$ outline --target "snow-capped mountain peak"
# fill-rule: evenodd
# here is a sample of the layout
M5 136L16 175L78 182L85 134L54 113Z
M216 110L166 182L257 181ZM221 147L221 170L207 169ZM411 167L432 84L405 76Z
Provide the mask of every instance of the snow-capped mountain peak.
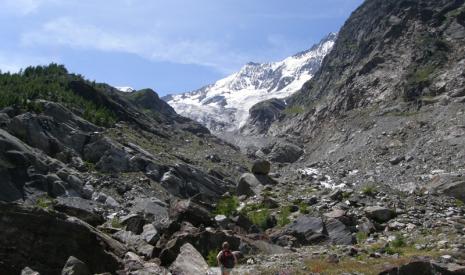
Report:
M135 88L129 87L125 86L127 87L114 87L118 90L122 92L129 93L131 93L137 90L133 89Z
M252 62L248 63L237 72L212 84L188 93L167 96L163 98L180 114L193 119L205 125L214 133L225 132L237 130L244 125L249 115L249 109L257 103L273 98L284 98L289 96L300 89L304 83L311 79L319 68L324 57L329 53L333 46L337 35L332 33L318 44L313 46L310 50L304 51L281 61L261 64Z

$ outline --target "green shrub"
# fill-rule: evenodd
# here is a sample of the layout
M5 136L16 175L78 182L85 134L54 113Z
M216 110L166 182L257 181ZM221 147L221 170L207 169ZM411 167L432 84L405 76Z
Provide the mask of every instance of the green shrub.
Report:
M39 197L36 201L36 206L43 209L49 209L53 206L54 200L51 198L47 196L43 196L45 197Z
M373 185L368 185L364 187L363 187L361 191L362 193L363 194L368 196L372 196L376 195L377 191L375 186Z
M207 259L206 259L209 266L214 267L218 266L217 257L219 250L210 250L207 256Z
M400 234L396 234L395 239L392 241L391 241L389 245L394 248L406 247L406 241L404 237Z
M455 202L455 206L458 207L463 207L465 204L464 202L458 199L456 199Z
M111 226L114 228L123 228L123 224L122 226L120 219L118 217L114 217L111 221Z
M356 233L356 239L358 244L360 244L364 242L368 237L368 234L365 232L360 231Z
M265 208L266 209L260 209L255 211L251 211L247 213L247 217L249 218L252 223L264 230L267 229L267 221L270 217L270 215L269 210Z
M232 196L232 197L225 198L219 201L216 207L215 214L220 215L230 216L234 214L239 205L239 201L237 197L236 196Z
M291 214L290 207L291 206L285 206L280 209L280 210L277 217L277 222L278 226L282 227L290 223L289 215Z
M309 214L308 204L307 204L303 202L302 202L298 204L300 213L305 214Z

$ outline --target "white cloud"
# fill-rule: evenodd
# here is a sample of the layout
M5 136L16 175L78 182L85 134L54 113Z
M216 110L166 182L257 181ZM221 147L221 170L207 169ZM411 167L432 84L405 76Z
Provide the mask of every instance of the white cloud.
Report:
M228 72L235 68L230 67L247 62L248 59L229 50L227 45L221 44L219 42L195 40L186 38L184 39L174 39L165 37L161 34L157 33L122 33L114 31L108 31L93 25L79 23L68 17L53 20L46 23L37 30L33 30L22 35L20 43L24 46L35 46L39 44L47 46L63 46L78 49L87 49L128 53L135 54L147 59L158 61L166 61L183 64L193 64L213 67L224 72Z
M54 2L57 0L0 0L1 13L5 13L19 15L23 16L34 12L38 10L40 7L48 2Z

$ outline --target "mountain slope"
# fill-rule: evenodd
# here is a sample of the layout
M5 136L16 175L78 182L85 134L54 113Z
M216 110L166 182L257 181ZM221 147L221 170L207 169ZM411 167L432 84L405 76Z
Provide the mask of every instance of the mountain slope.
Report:
M332 176L338 183L350 185L366 182L385 183L394 187L411 189L428 187L432 179L454 181L456 175L463 175L465 135L463 130L465 106L465 47L465 1L427 1L369 0L355 11L340 31L334 47L313 79L306 83L300 91L286 100L288 104L280 114L271 116L277 119L266 132L270 137L285 137L303 148L306 152L296 166L304 166L317 162L330 171L341 171L341 177L336 173ZM358 176L346 177L344 171L351 171L356 167Z
M304 83L313 77L327 53L332 49L337 34L331 34L309 50L300 53L279 62L261 64L255 63L247 63L240 71L214 83L195 91L178 95L171 95L164 98L178 113L195 120L205 125L213 132L224 132L237 130L244 125L249 115L249 109L257 103L273 98L283 98L289 96L301 88Z

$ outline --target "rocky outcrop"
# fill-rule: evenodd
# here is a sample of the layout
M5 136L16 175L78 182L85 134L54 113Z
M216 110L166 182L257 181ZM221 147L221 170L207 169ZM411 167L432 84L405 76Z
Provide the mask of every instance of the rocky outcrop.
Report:
M246 123L240 130L241 134L246 135L258 135L266 133L272 123L278 119L282 115L281 112L285 109L286 105L284 101L280 99L274 98L269 100L260 102L253 106L249 110L249 117Z
M190 244L186 243L180 248L180 252L177 257L175 261L171 264L170 269L173 274L193 275L202 274L206 274L208 270L208 265L205 261L201 254Z
M81 193L82 181L72 174L77 174L75 170L69 169L61 162L43 155L40 151L35 150L24 143L4 130L0 129L0 147L1 151L0 156L1 163L0 168L0 173L2 180L0 184L2 191L0 195L0 200L5 201L13 201L26 199L26 190L31 193L36 192L41 192L53 197L64 195L78 195Z
M74 256L85 262L92 273L114 272L123 266L118 258L124 255L126 248L120 243L89 225L75 218L70 218L64 215L35 208L28 208L13 204L0 203L0 229L2 233L0 237L0 254L3 263L0 267L0 274L18 274L26 265L42 274L59 274L70 256ZM38 253L40 251L47 253Z

